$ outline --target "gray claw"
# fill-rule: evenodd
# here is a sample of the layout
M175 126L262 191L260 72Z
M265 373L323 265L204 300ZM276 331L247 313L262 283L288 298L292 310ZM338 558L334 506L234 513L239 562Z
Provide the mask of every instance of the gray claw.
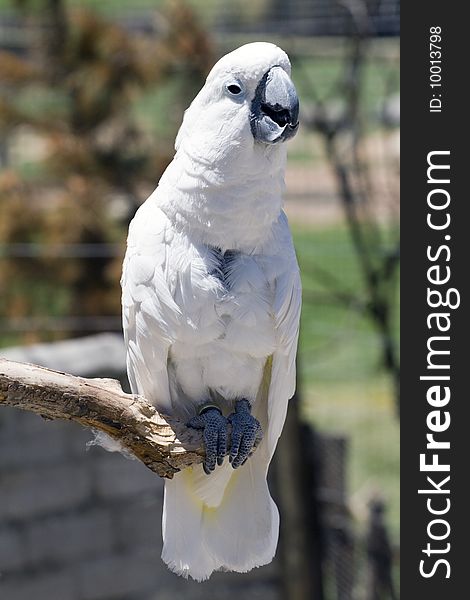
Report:
M201 412L199 415L192 418L187 425L195 429L204 429L203 435L205 450L205 458L203 464L203 468L206 474L210 474L215 468L216 464L221 465L227 452L227 426L228 422L219 409L214 407L209 407Z
M254 449L258 445L262 438L262 430L259 421L251 415L251 408L249 403L245 398L236 402L235 407L235 412L230 415L227 420L232 424L231 441L229 460L233 468L235 469L244 464Z

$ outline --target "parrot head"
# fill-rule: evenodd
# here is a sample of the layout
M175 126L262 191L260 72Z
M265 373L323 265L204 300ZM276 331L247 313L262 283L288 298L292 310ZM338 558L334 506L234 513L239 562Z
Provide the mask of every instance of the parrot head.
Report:
M223 94L231 101L243 106L249 115L250 129L255 142L266 144L274 144L282 142L294 136L299 127L299 102L296 90L290 78L291 67L287 55L278 47L270 43L258 42L245 45L223 57L214 67L209 75L207 82L210 86L216 81L223 82Z
M285 52L273 44L264 42L257 42L244 45L221 58L212 69L208 76L205 84L186 112L184 120L176 141L177 149L183 144L196 148L199 156L209 158L215 151L224 155L227 149L246 148L255 145L270 146L279 144L293 137L297 132L299 125L299 101L295 87L290 78L291 68L289 60Z
M204 85L186 111L175 144L176 154L160 180L156 193L159 205L169 217L177 222L179 227L186 227L204 243L222 249L244 249L249 252L263 240L269 238L282 210L285 168L287 155L285 141L293 137L298 130L299 104L297 93L290 76L291 68L287 54L273 43L257 42L242 46L221 58L211 70Z

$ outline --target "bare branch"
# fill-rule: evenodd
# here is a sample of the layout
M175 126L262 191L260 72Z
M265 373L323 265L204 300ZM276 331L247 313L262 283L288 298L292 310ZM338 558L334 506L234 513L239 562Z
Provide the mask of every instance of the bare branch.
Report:
M86 427L104 432L120 443L124 449L133 455L161 477L172 478L174 473L193 464L202 462L204 454L201 433L191 429L176 419L159 414L153 406L142 397L124 393L118 381L107 379L90 379L69 375L30 364L15 362L0 358L0 405L6 405L37 413L47 419L59 419L75 421Z

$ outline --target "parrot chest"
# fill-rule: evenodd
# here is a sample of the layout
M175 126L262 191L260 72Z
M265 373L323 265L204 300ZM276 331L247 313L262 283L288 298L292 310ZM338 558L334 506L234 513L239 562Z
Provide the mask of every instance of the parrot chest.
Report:
M181 331L181 340L186 341L200 353L201 347L210 344L214 348L246 353L256 356L267 356L272 352L274 341L274 326L272 311L273 290L262 268L256 258L231 250L223 252L218 249L210 248L211 252L203 257L203 268L190 268L191 275L185 283L188 289L176 294L176 300L182 310L183 316Z
M182 323L171 351L172 358L177 367L177 378L184 389L197 389L198 395L209 388L227 396L236 396L254 397L259 386L266 357L273 353L276 345L274 323L272 315L273 289L256 257L233 251L224 252L211 248L209 252L199 254L201 260L193 260L190 277L183 283L177 286L175 298L182 312Z
M274 345L274 325L271 308L273 292L264 272L255 258L230 250L221 255L220 266L212 276L218 279L222 287L222 293L215 301L215 311L224 326L222 334L218 339L222 346L254 356L265 357L273 351Z

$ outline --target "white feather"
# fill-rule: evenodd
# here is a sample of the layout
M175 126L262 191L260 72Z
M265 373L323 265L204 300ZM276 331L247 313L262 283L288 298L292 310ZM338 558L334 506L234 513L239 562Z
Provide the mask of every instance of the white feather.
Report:
M245 465L234 471L227 461L208 477L199 466L188 468L166 484L163 520L163 559L176 573L204 581L215 569L246 571L271 561L277 546L279 514L270 496L266 481L268 467L285 419L287 404L295 389L295 363L300 307L300 277L286 217L282 211L285 144L267 146L255 142L250 130L249 106L259 79L272 66L279 65L290 73L290 64L284 52L272 44L250 44L221 59L208 76L206 84L186 112L176 143L177 152L157 188L131 222L122 279L123 324L126 338L128 370L132 390L144 395L164 411L172 411L185 420L196 414L200 405L217 396L226 415L233 411L234 399L246 398L253 404L253 414L260 420L264 433L263 441ZM236 103L223 96L225 81L236 76L246 87L246 101ZM222 264L223 251L230 250L230 260Z

